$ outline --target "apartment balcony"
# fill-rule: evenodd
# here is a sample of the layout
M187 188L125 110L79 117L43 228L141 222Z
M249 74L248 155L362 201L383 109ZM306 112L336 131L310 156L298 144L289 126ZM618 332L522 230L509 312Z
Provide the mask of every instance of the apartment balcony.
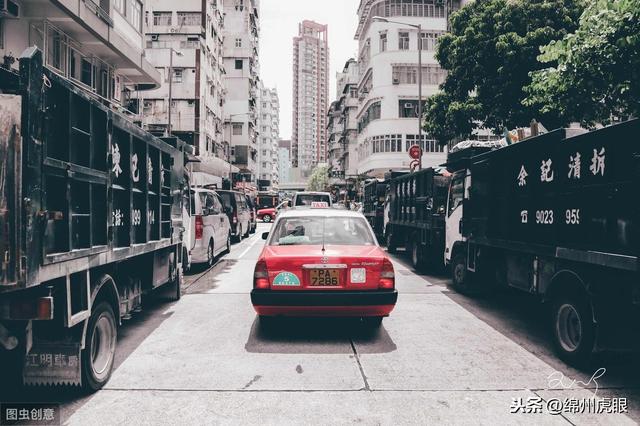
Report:
M72 62L71 57L85 58L90 57L107 64L120 76L132 84L138 85L140 89L156 87L160 85L160 74L144 57L141 28L136 28L114 9L112 2L105 0L66 1L28 0L22 2L21 20L5 20L5 46L13 46L15 55L20 54L19 44L24 43L23 49L34 44L42 49L48 61L55 55L58 62L56 69L66 77L70 77ZM28 26L29 40L17 35L21 33L21 26Z

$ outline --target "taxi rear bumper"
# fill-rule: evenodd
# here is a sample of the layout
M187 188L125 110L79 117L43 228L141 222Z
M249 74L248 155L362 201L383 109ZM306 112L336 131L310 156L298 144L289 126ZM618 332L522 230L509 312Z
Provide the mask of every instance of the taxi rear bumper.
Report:
M317 315L340 316L387 316L394 309L398 295L397 290L381 291L282 291L260 290L254 289L251 293L251 300L255 310L260 315L274 316L272 315L311 316Z

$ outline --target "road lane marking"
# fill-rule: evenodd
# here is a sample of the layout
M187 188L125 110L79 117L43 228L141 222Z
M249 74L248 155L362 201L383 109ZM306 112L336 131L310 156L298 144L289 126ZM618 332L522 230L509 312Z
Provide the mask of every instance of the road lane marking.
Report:
M239 259L245 256L255 245L260 239L257 238L257 236L252 237L255 239L252 244L249 245L242 254L239 255L237 259Z

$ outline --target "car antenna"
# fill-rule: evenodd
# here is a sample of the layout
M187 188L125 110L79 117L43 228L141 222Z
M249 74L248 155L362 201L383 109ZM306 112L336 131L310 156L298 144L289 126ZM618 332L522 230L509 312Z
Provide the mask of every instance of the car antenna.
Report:
M323 217L323 222L322 239L322 248L321 250L324 256L325 250L325 227L326 217Z

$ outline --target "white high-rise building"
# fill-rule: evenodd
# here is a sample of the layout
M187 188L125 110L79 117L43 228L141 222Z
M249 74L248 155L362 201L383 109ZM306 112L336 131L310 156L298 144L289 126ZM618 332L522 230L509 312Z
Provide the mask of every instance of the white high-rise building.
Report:
M276 89L264 88L261 81L258 86L260 95L259 102L259 107L258 130L259 134L258 151L258 184L260 190L269 190L277 188L279 183L278 158L279 124L279 111L280 111L278 94Z
M358 94L358 63L353 59L349 59L345 64L342 71L336 74L336 100L332 103L328 113L327 136L328 162L332 170L332 176L339 179L345 179L346 175L355 175L355 167L357 163L351 159L357 159L356 153L357 143L357 126Z
M224 45L223 52L225 73L224 84L226 89L225 118L225 134L231 145L233 164L240 169L240 175L234 177L234 182L256 182L258 151L258 132L257 127L258 111L257 104L259 96L258 84L259 78L258 50L259 44L259 22L258 18L259 6L259 0L223 0L224 8Z
M293 114L292 145L292 159L293 167L299 168L302 176L307 176L317 164L326 162L327 153L326 138L327 112L329 104L328 84L329 66L328 26L306 20L299 24L299 35L293 39Z
M437 92L446 75L435 58L437 39L447 31L447 19L451 12L461 7L461 0L361 0L358 11L359 23L355 37L359 44L359 91L357 158L356 173L366 173L372 176L381 177L390 169L398 170L409 169L411 160L407 150L413 145L419 145L423 148L422 168L440 165L446 160L445 150L427 135L423 133L421 142L418 137L418 48L422 48L422 101ZM376 16L401 23L381 22L374 20ZM423 26L421 34L413 27L406 24Z
M291 140L280 140L278 143L278 162L279 180L279 184L288 184L291 180L290 172L291 166Z
M148 130L159 135L167 135L169 125L169 111L171 115L171 133L194 146L195 153L201 160L193 166L197 169L192 183L200 185L211 184L220 185L229 172L229 147L223 133L223 111L225 96L223 81L224 69L222 57L222 50L224 21L222 0L203 2L199 0L184 0L177 2L170 0L147 0L148 7L146 23L146 55L163 76L163 85L156 90L139 94L141 121Z

